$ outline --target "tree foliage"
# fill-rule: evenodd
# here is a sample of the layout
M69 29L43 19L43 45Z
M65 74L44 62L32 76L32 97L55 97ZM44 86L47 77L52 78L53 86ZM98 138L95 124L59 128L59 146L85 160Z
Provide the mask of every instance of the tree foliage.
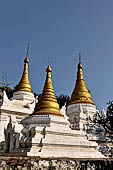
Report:
M101 114L97 113L94 118L94 123L97 123L98 125L102 125L107 133L109 133L113 134L113 101L110 101L106 104L108 105L107 108L106 116L104 116Z
M9 87L3 86L1 87L0 88L0 89L3 93L4 89L9 99L13 96L14 90Z
M113 132L113 101L110 101L106 104L108 105L107 110L106 116L107 118L107 124L112 132Z
M70 101L70 97L67 95L62 94L58 96L57 97L57 101L59 104L59 105L61 109L63 105L64 106L66 103L66 107L67 107Z

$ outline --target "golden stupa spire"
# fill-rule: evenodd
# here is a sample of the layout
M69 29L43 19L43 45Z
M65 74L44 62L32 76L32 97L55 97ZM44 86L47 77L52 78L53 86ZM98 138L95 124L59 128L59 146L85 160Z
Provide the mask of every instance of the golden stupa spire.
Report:
M16 90L19 91L33 92L32 91L32 89L29 81L28 70L28 64L29 62L28 57L29 47L29 43L28 45L26 55L26 57L24 61L24 69L22 77L18 85L17 86Z
M88 90L87 90L83 76L83 72L81 60L81 56L79 53L79 62L78 67L77 78L75 87L72 94L70 104L83 103L90 104L94 104L92 101L91 96Z
M46 76L45 84L43 89L41 97L39 97L39 100L35 107L35 109L33 115L37 115L48 114L59 116L63 116L60 112L59 104L57 102L56 98L52 84L51 75L52 70L49 64L46 70L47 73Z

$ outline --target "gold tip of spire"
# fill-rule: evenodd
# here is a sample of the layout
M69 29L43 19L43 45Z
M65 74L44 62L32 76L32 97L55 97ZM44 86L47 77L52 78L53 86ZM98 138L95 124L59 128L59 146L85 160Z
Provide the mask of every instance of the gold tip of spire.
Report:
M29 60L27 55L24 61L24 63L29 63Z
M24 69L22 77L18 85L17 84L17 89L15 90L20 91L32 92L32 89L29 81L28 70L28 65L29 61L28 57L29 43L28 45L26 57L24 61Z
M38 103L36 104L35 109L33 115L42 115L47 114L59 116L63 116L60 112L59 104L57 102L56 98L52 84L51 75L52 70L49 64L46 70L47 73L46 76L45 84L43 89L41 97L39 99Z
M52 69L49 64L47 68L46 67L46 72L52 72Z
M91 96L88 90L87 90L83 76L83 72L81 60L81 56L79 52L79 61L78 68L77 77L76 84L71 97L70 106L71 104L82 103L91 104L95 105L94 104L92 101Z

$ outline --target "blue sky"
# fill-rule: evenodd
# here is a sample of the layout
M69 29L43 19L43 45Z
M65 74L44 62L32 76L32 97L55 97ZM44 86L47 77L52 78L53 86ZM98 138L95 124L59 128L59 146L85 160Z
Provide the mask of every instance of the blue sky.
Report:
M18 1L12 0L1 0L0 3L0 64L0 81L2 81L2 72L6 72L9 84L12 88L18 83L21 77L23 69L23 64L26 52L27 45L28 41L30 43L29 60L29 70L30 82L31 82L33 91L37 93L41 93L45 79L45 69L48 63L48 56L51 56L50 62L53 69L52 78L54 88L56 95L65 94L70 96L75 85L76 76L78 60L78 53L81 53L84 72L84 76L87 87L91 92L93 101L99 109L106 106L106 102L113 99L113 0L55 0L22 0Z

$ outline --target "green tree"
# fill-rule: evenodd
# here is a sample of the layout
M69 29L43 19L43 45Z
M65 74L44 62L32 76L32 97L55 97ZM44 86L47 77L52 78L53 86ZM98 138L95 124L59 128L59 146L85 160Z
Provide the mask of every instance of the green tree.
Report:
M66 95L62 94L56 97L57 99L58 104L59 103L60 108L62 108L62 105L63 107L66 103L66 109L70 101L70 97Z
M113 101L110 101L106 104L108 105L107 108L106 116L104 117L100 114L98 113L96 114L93 121L95 121L93 122L99 125L102 125L104 127L105 131L105 132L113 134Z
M5 90L7 95L9 99L13 96L14 90L9 87L3 86L1 88L0 86L0 90L3 92Z

